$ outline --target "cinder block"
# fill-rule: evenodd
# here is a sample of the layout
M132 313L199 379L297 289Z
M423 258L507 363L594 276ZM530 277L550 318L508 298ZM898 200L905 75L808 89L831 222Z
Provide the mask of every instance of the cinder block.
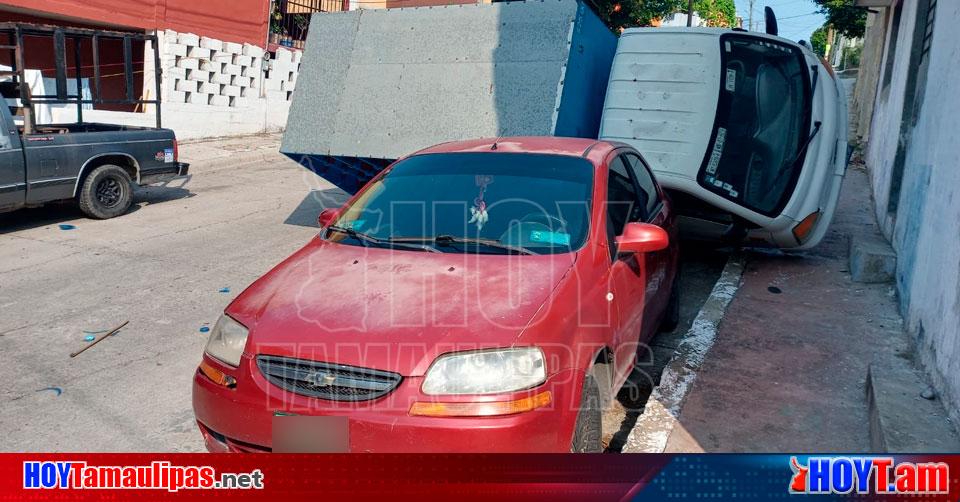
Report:
M212 73L210 78L210 82L221 84L231 84L233 76L232 75L216 72L218 73Z
M179 91L195 93L198 89L198 82L191 80L177 79L175 86L175 90Z
M219 73L222 68L222 64L212 60L206 59L200 60L199 67L200 69L214 73Z
M174 66L163 70L163 77L167 79L179 79L186 78L186 69Z
M176 42L177 38L177 32L173 30L167 29L163 31L163 34L164 40L168 41L171 43Z
M195 46L189 46L188 49L188 56L193 58L204 59L208 59L211 57L212 51L206 48Z
M241 76L233 76L232 85L238 86L242 88L246 88L249 87L250 79L249 77Z
M223 43L219 40L206 37L201 37L199 45L203 48L209 49L213 51L219 51L223 49Z
M242 67L246 66L250 66L252 63L252 57L239 54L234 54L232 60L232 64L238 65Z
M287 101L287 93L284 91L270 90L265 91L265 98L271 101Z
M292 62L296 64L299 64L302 58L302 51L293 51L292 54Z
M198 86L198 91L207 94L219 94L221 89L221 84L214 83L208 82L201 82Z
M202 105L206 105L208 100L208 95L201 93L197 93L187 93L186 102L190 104Z
M262 58L254 58L251 63L251 68L261 69L263 60Z
M208 99L208 104L215 106L220 106L224 107L228 106L230 99L229 97L220 95L210 95Z
M247 108L250 105L250 101L245 97L238 97L234 98L234 106L237 107Z
M177 63L180 68L194 70L199 68L200 64L198 59L186 57L181 57Z
M185 103L186 92L173 90L168 92L166 99L166 101L176 103Z
M191 33L179 33L177 39L178 43L188 46L198 46L200 39L198 35Z
M182 57L187 56L187 46L182 44L172 43L167 43L164 49L164 53L169 56L177 56Z
M189 70L189 74L188 79L193 80L200 82L208 82L210 79L211 72L200 69L193 70Z
M229 42L223 42L223 51L233 54L242 54L243 47L241 44Z
M897 259L896 254L889 244L878 238L859 236L855 236L850 239L849 266L852 278L855 282L866 283L882 283L894 281Z
M242 54L254 58L261 58L264 53L264 49L250 44L243 44Z
M279 48L276 52L276 55L273 61L276 62L292 63L292 52L283 48Z
M229 85L224 85L220 90L220 94L226 96L239 96L241 87L237 86Z
M272 91L280 91L284 88L282 87L283 81L275 78L264 79L264 89L269 92Z
M221 72L226 74L233 75L241 75L241 68L239 65L229 64L222 65Z

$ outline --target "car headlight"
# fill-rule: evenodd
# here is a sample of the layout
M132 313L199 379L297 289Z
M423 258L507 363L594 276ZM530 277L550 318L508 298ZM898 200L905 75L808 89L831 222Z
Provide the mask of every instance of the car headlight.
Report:
M210 334L205 350L208 355L234 367L239 365L248 335L248 329L228 316L224 314L218 320Z
M546 381L546 372L542 350L534 347L524 347L448 354L437 358L428 371L421 390L427 395L453 394L485 394L510 392L534 387Z

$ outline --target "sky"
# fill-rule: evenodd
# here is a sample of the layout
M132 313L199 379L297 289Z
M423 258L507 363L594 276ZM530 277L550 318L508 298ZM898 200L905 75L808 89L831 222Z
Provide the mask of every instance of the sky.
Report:
M763 31L764 7L769 6L773 9L778 19L779 31L780 36L794 41L803 40L809 40L811 33L822 25L825 21L825 17L821 14L816 14L817 6L813 0L754 0L754 8L753 17L755 30ZM749 17L749 0L736 0L737 13L744 19L744 26L746 29Z

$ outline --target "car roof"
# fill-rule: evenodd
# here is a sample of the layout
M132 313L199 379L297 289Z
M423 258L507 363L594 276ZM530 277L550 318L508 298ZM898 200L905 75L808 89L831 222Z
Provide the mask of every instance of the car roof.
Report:
M479 152L545 154L585 157L587 153L603 153L625 145L618 143L585 138L558 137L548 136L517 136L513 137L487 138L448 142L426 148L412 155L443 153L456 153ZM492 148L495 142L496 148Z

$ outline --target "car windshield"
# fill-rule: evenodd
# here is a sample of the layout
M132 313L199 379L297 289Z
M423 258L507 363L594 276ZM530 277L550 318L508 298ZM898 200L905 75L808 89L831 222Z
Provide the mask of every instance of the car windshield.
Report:
M750 209L769 216L777 216L789 200L803 161L803 148L809 133L810 95L810 75L800 48L762 38L742 35L721 36L722 71L717 117L711 141L700 171L699 182L709 190Z
M471 153L427 154L410 157L397 163L384 176L367 187L329 228L327 239L354 245L460 253L499 254L549 254L567 252L581 248L587 234L594 167L587 160L570 156L489 152Z

